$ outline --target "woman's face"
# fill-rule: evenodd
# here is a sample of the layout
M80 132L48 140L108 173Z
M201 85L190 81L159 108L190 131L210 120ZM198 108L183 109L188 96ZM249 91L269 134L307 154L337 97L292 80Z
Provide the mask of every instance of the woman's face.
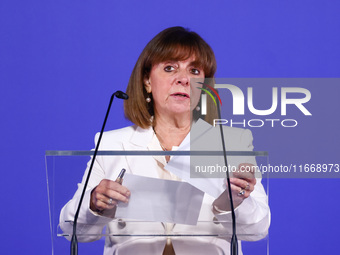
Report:
M154 65L151 70L149 78L144 81L146 90L147 92L152 94L155 112L157 114L175 114L188 113L195 108L199 100L201 90L196 88L202 86L201 84L197 83L198 79L190 85L190 78L199 78L202 83L204 80L204 71L200 68L194 65L194 58L192 57L186 60L180 61L167 61Z

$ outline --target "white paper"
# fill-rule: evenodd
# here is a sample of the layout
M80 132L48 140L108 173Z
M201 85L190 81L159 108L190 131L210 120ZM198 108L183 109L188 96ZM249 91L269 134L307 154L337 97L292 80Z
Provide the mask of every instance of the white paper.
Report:
M202 204L204 193L186 182L182 182L159 179L140 176L137 175L125 174L123 185L127 187L131 192L131 195L128 204L123 203L119 203L116 212L116 218L132 219L137 220L162 222L183 224L192 225L196 225Z
M223 193L226 188L225 182L225 178L190 178L190 172L191 156L173 156L165 168L167 170L174 174L183 180L189 183L200 190L216 198L222 193ZM195 128L196 133L199 132L201 133L195 137L202 137L210 130L211 126L199 119L193 126L192 128ZM190 145L194 143L194 138L190 138L190 133L182 142L178 149L180 151L190 151ZM202 160L208 160L208 157L201 157ZM205 150L213 149L206 147ZM221 161L224 158L219 157ZM219 164L223 165L223 161ZM214 149L218 150L219 148Z
M223 193L226 188L225 182L225 178L221 179L222 178L190 178L190 156L175 156L167 165L165 169L171 172L183 180L202 191L210 195L215 198L219 197L220 194Z

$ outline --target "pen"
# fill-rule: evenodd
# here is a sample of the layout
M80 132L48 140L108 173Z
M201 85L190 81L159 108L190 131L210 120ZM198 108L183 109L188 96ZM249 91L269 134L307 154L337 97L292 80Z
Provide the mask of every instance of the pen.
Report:
M119 174L115 181L116 182L120 184L122 184L123 180L123 177L126 171L127 170L123 168ZM118 219L118 228L120 229L124 229L126 226L126 222L124 220L120 219Z
M120 184L122 184L123 180L123 177L126 171L127 170L123 168L119 174L116 180L114 181Z

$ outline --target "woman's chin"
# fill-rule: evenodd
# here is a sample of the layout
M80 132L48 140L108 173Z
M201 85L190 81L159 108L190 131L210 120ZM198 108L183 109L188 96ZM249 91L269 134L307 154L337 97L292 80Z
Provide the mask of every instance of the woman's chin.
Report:
M183 108L179 107L175 107L177 108L174 108L168 111L169 114L172 115L177 116L181 115L190 117L190 116L192 112L189 107Z

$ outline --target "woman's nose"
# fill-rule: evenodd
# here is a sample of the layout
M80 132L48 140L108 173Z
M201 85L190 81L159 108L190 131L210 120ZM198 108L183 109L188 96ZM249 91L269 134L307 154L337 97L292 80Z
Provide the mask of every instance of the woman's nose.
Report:
M189 76L186 72L187 71L182 71L178 72L178 75L176 79L176 84L184 86L188 86L190 81L190 77Z

